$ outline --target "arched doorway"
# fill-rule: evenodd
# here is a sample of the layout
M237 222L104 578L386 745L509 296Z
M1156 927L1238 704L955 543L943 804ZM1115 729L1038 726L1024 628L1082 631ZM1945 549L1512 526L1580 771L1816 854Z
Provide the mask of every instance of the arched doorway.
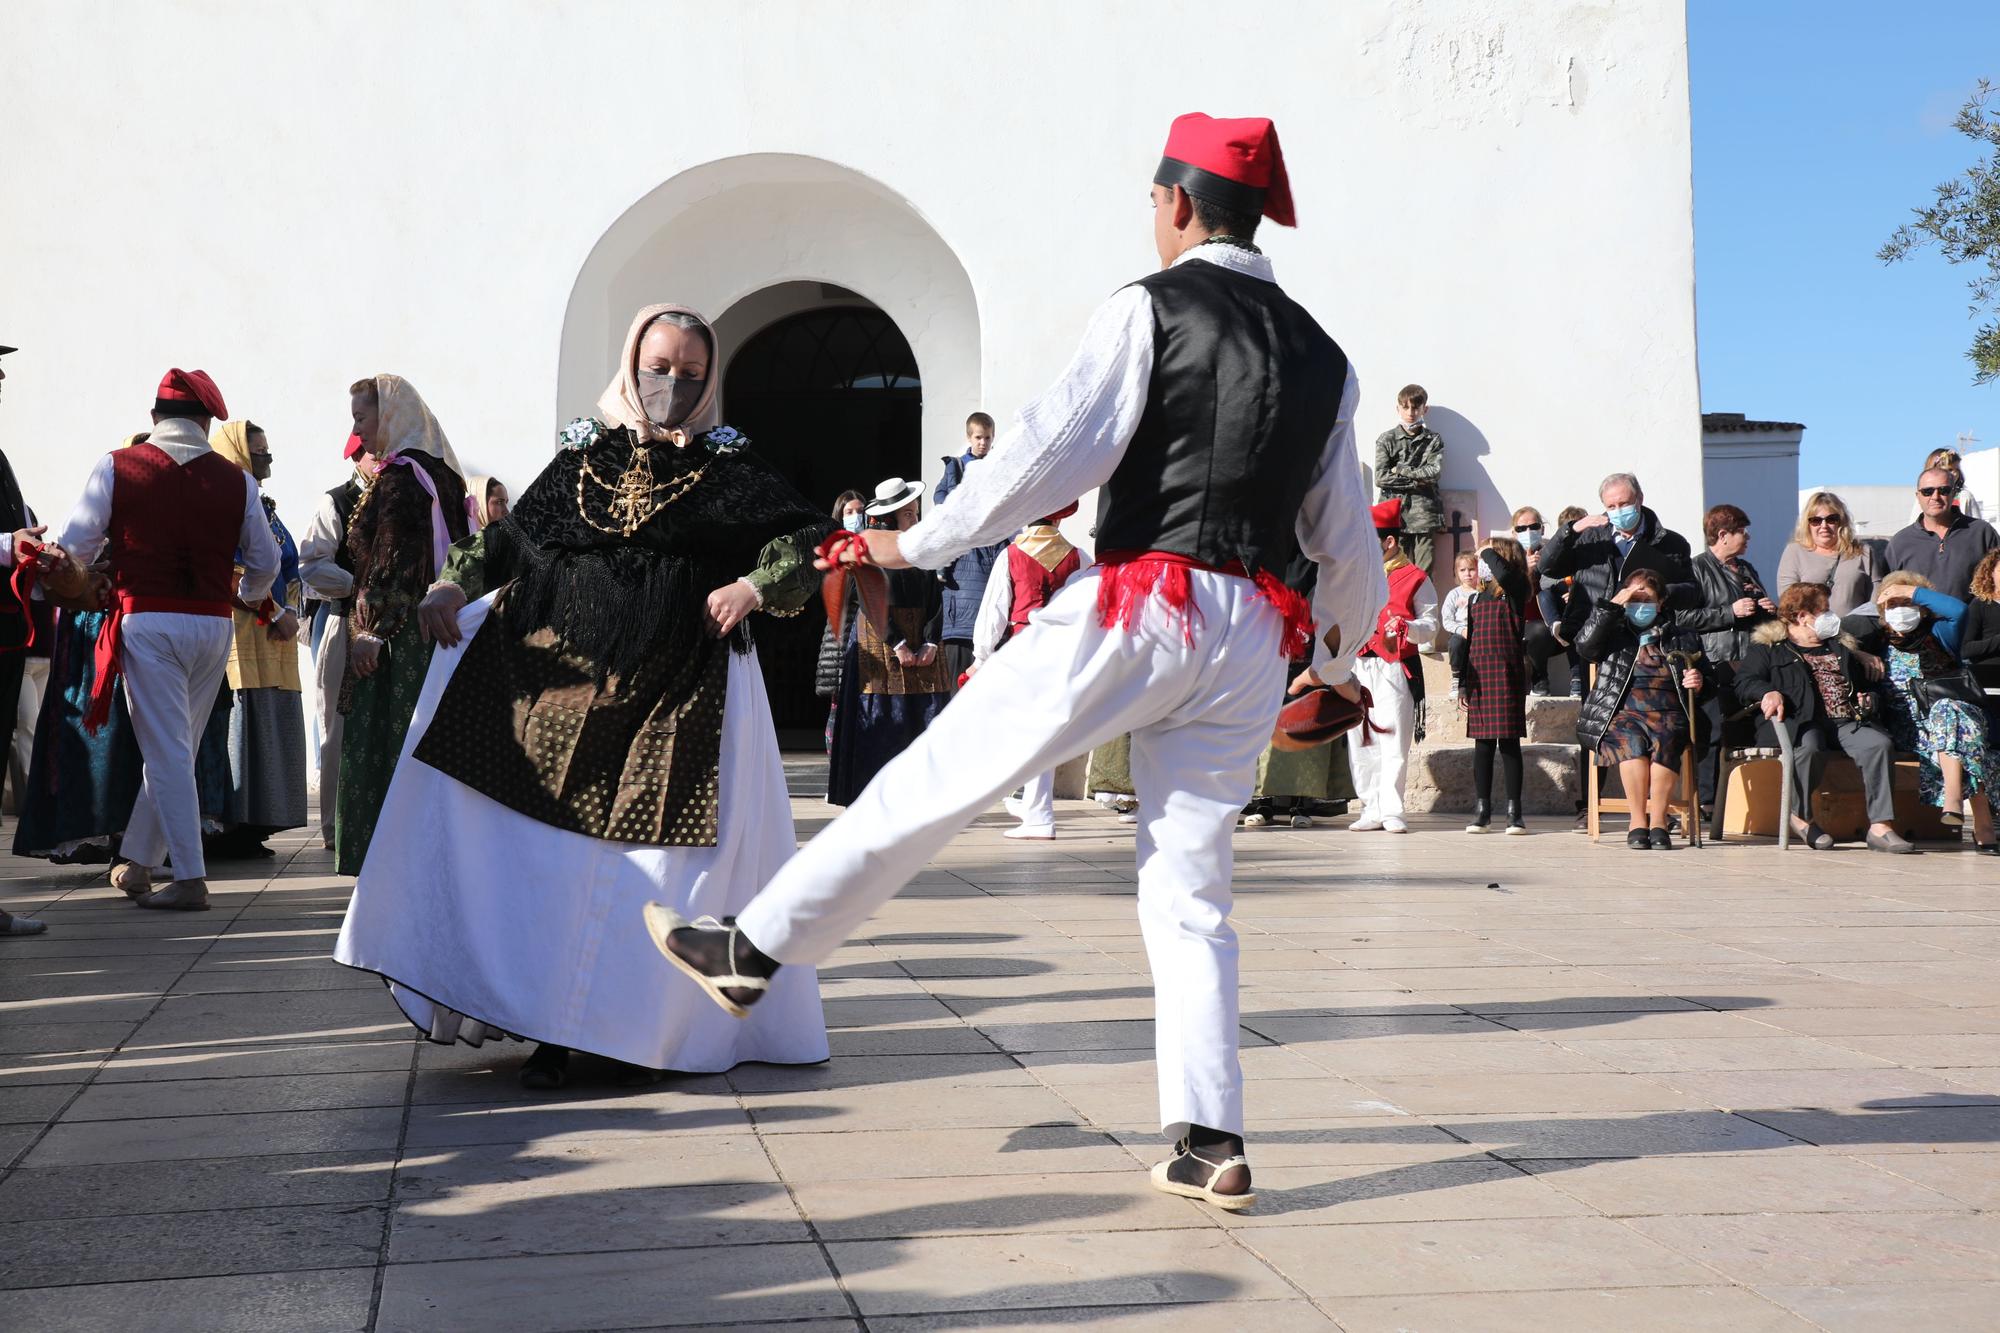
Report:
M849 488L868 493L885 477L922 475L922 394L917 362L907 340L884 311L836 287L824 304L781 317L747 338L727 360L722 394L729 421L750 436L754 448L816 505L829 510L835 497ZM815 605L802 616L759 623L758 650L776 726L785 745L804 745L821 734L828 706L813 687L825 616Z

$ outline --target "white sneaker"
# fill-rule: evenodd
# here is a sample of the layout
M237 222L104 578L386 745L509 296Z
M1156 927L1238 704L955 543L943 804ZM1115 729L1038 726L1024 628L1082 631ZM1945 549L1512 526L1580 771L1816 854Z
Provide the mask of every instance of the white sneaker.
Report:
M1382 830L1386 826L1383 818L1371 812L1365 811L1362 815L1349 826L1349 831L1363 832Z
M1245 827L1254 828L1261 828L1269 825L1272 821L1269 814L1260 811L1251 813L1244 817L1242 822Z
M1135 825L1139 822L1137 812L1120 812L1117 817L1118 822L1124 825Z
M1004 798L1003 807L1008 815L1018 820L1024 818L1024 804L1021 798L1011 795Z
M1031 825L1024 824L1004 831L1003 836L1011 839L1032 840L1052 840L1056 837L1053 825Z
M1399 817L1387 816L1381 820L1381 828L1386 832L1394 834L1402 834L1407 833L1408 829L1404 820Z

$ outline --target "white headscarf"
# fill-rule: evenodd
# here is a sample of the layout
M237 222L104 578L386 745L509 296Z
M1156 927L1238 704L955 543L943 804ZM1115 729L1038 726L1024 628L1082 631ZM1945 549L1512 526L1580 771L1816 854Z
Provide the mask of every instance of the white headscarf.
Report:
M373 377L378 397L379 455L384 458L411 451L427 453L440 460L462 478L464 474L453 449L421 395L407 380L395 374L379 374Z
M627 428L641 445L673 437L679 444L722 423L718 373L720 352L713 327L703 315L688 307L672 303L646 306L636 314L626 336L618 373L596 404L607 423ZM639 390L637 370L640 344L647 329L664 314L688 315L698 321L708 340L710 361L702 395L685 421L670 431L655 427L647 416Z

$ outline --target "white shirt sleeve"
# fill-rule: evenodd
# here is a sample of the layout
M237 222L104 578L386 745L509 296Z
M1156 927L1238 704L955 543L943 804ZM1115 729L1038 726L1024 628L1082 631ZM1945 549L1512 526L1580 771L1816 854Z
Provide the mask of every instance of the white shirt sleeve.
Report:
M245 473L245 508L238 539L237 554L242 571L237 596L246 605L256 607L267 598L280 567L281 554L262 503L261 492L257 482Z
M1439 632L1438 597L1432 582L1427 576L1417 585L1413 597L1413 607L1417 614L1406 623L1406 638L1420 650L1428 650Z
M1297 519L1296 532L1302 552L1319 564L1313 611L1319 630L1313 661L1320 677L1331 685L1349 680L1357 652L1373 637L1380 610L1389 597L1379 543L1373 530L1369 501L1356 451L1353 423L1359 400L1359 379L1350 364L1333 431L1328 439L1318 473L1309 484ZM1341 630L1339 653L1329 655L1325 642L1326 631L1337 626Z
M1007 540L1024 526L1076 500L1083 493L1108 481L1128 446L1144 408L1153 362L1153 314L1149 294L1140 286L1122 288L1096 310L1074 357L1055 385L1022 409L1019 420L1000 437L979 467L967 469L965 478L945 501L901 536L902 555L916 567L938 569L966 550Z
M1007 555L1004 551L992 569L975 618L972 641L975 664L982 664L994 653L1004 640L1009 623L1012 606L1011 565Z
M82 494L59 533L57 544L81 565L90 566L101 557L107 544L115 475L113 455L107 453L95 465L87 480Z
M304 534L299 551L301 580L314 595L326 601L337 601L352 596L354 585L353 575L337 563L336 554L345 536L333 498L329 495L323 497Z

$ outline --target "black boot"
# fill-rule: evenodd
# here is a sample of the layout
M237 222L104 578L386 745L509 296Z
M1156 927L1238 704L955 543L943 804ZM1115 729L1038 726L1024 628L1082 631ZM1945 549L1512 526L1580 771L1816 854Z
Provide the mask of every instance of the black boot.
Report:
M1488 832L1491 815L1491 804L1488 798L1480 798L1475 801L1474 813L1464 832L1470 834L1484 834Z
M1508 835L1520 836L1526 834L1527 830L1521 808L1521 803L1517 800L1508 800L1505 809L1507 824L1506 831Z
M518 1076L521 1086L530 1090L545 1091L559 1090L565 1085L571 1052L568 1048L546 1043L537 1046L520 1070Z

